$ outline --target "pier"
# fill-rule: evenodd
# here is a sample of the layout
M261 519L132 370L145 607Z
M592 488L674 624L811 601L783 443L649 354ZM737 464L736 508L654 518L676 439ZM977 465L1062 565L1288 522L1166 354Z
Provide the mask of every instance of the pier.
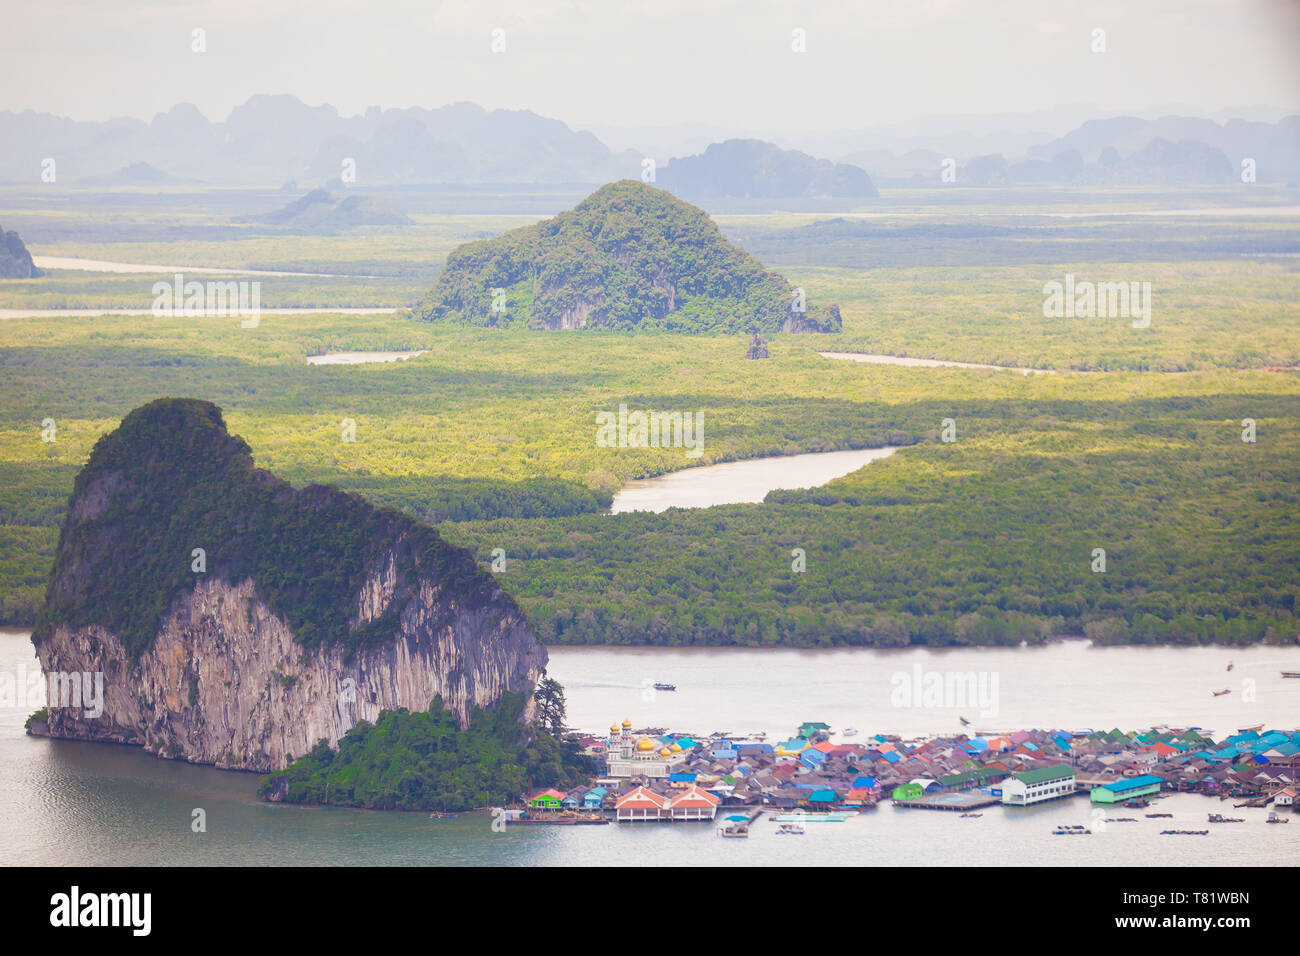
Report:
M999 797L980 792L946 792L917 798L893 800L893 805L900 807L963 812L1002 804Z

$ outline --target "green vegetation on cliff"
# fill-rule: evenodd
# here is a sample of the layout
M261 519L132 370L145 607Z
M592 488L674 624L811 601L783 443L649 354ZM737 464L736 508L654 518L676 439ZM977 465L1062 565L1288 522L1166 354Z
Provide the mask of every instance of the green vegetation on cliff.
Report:
M537 727L521 728L519 721L525 699L521 693L506 693L493 710L473 709L468 728L462 730L453 714L436 697L425 714L402 709L382 711L375 725L362 720L342 737L336 752L323 740L295 763L264 778L258 790L263 799L293 803L384 809L458 811L509 804L518 800L528 789L538 787L570 788L590 779L597 770L572 741L555 738Z
M437 281L415 312L420 319L484 326L556 329L595 328L703 333L802 331L839 332L842 320L833 305L821 319L813 318L806 302L786 280L729 242L705 212L663 191L630 179L604 186L568 212L492 239L468 243L453 251Z
M304 646L342 644L350 650L393 638L399 617L419 578L430 577L462 606L513 605L464 551L443 542L437 532L391 510L375 508L360 497L315 484L299 491L254 465L247 444L227 432L220 410L209 402L190 399L159 399L129 413L119 428L99 440L76 479L34 640L40 642L59 624L76 628L98 623L117 635L133 657L147 649L172 602L205 574L236 583L249 579ZM356 595L380 558L395 552L398 575L397 596L382 617L355 627Z

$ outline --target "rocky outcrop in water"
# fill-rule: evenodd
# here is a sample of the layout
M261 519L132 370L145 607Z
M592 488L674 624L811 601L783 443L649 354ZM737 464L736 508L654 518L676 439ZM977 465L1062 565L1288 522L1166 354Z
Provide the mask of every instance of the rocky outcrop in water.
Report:
M323 738L333 744L359 720L374 721L384 709L425 710L436 695L464 724L475 706L490 708L506 691L530 693L548 658L516 606L466 552L443 542L436 532L397 513L375 509L357 497L319 486L297 490L253 466L245 444L227 433L216 406L188 400L162 400L132 412L117 431L100 440L76 483L34 644L47 674L103 674L102 714L84 706L50 706L47 720L50 736L138 744L161 756L256 771L279 770ZM202 561L192 554L198 542L204 542Z

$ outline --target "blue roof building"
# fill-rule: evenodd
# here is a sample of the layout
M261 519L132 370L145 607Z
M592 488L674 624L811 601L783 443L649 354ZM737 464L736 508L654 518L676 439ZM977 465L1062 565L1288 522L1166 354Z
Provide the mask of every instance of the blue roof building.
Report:
M810 748L801 753L799 758L801 763L808 767L813 768L820 766L826 760L826 754L815 749Z

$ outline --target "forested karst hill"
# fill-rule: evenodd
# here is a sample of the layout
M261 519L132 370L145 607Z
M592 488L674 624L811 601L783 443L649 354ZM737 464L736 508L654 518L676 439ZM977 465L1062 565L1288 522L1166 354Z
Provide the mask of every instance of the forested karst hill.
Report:
M489 240L467 243L453 251L436 283L415 311L419 319L483 326L555 329L598 328L706 333L765 332L839 332L842 324L836 305L816 317L800 291L727 240L705 212L661 190L631 179L604 186L570 211Z
M380 199L370 196L356 195L337 198L324 189L315 189L276 210L261 215L249 217L245 220L308 233L334 231L362 225L409 225L413 221Z
M45 672L106 674L102 714L91 714L74 707L51 708L49 726L53 736L137 743L163 755L245 769L268 770L282 767L323 739L333 743L359 720L377 718L381 710L404 707L422 711L438 696L464 726L475 707L490 707L507 691L530 692L547 659L515 603L466 551L448 544L433 530L395 511L374 508L359 497L316 484L299 490L253 465L247 444L227 432L220 410L209 402L162 398L137 409L98 442L76 482L33 641Z

